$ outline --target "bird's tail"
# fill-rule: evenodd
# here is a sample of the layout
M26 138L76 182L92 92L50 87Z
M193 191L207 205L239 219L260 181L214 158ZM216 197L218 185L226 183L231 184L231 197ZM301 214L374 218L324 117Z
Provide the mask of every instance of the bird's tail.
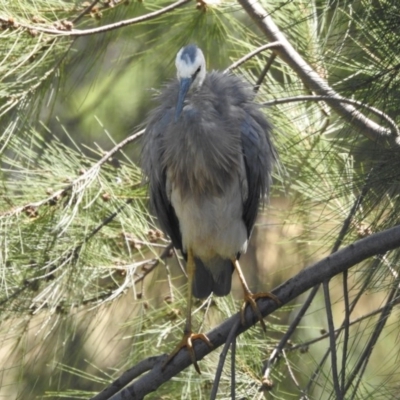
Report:
M204 263L201 259L195 257L195 262L196 268L193 283L193 295L198 298L205 298L209 296L212 291L217 296L225 296L229 294L231 290L232 272L233 274L234 267L231 260L218 257L216 257Z

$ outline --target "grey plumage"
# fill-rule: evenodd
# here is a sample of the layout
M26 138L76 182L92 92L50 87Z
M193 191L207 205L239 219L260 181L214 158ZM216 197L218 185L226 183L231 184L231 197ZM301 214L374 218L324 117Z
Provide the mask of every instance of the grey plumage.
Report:
M193 286L193 295L200 298L206 297L212 292L220 296L228 295L231 288L232 262L245 252L257 215L260 203L268 195L275 152L270 139L271 127L258 106L254 102L254 93L248 84L236 76L217 72L206 73L203 53L195 45L189 45L179 51L177 58L178 77L164 88L158 99L159 106L151 112L144 136L142 159L143 171L149 180L151 206L158 218L161 229L169 235L175 247L181 251L185 257L189 248L193 251L195 266Z

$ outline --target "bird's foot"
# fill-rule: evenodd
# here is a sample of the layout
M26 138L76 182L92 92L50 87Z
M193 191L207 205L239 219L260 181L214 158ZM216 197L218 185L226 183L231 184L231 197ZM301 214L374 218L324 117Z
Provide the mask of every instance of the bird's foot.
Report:
M203 341L211 348L213 347L211 342L205 334L197 334L190 332L185 332L181 341L176 347L172 353L170 354L168 358L164 363L162 367L164 369L165 367L175 356L183 347L186 347L189 353L192 362L197 372L197 373L201 374L200 369L197 363L193 346L193 340L199 339Z
M257 300L260 298L269 298L275 301L280 306L281 302L278 297L271 293L267 292L263 292L254 294L250 291L245 291L244 296L244 301L241 308L241 319L242 325L245 325L245 310L247 305L249 304L254 312L257 316L263 329L266 333L266 326L260 311L257 304Z

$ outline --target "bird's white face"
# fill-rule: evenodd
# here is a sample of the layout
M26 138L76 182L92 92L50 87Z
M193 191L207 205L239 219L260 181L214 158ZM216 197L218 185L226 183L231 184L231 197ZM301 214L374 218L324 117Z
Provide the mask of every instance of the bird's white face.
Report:
M206 73L205 59L203 53L197 46L193 45L188 46L184 47L178 52L176 59L177 76L180 81L184 79L190 79L194 87L200 87L205 79Z

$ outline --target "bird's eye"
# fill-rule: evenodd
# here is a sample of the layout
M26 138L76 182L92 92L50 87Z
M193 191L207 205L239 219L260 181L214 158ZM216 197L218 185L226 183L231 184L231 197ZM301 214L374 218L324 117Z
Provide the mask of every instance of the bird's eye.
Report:
M192 76L192 81L194 81L199 73L201 69L201 66L199 66Z

